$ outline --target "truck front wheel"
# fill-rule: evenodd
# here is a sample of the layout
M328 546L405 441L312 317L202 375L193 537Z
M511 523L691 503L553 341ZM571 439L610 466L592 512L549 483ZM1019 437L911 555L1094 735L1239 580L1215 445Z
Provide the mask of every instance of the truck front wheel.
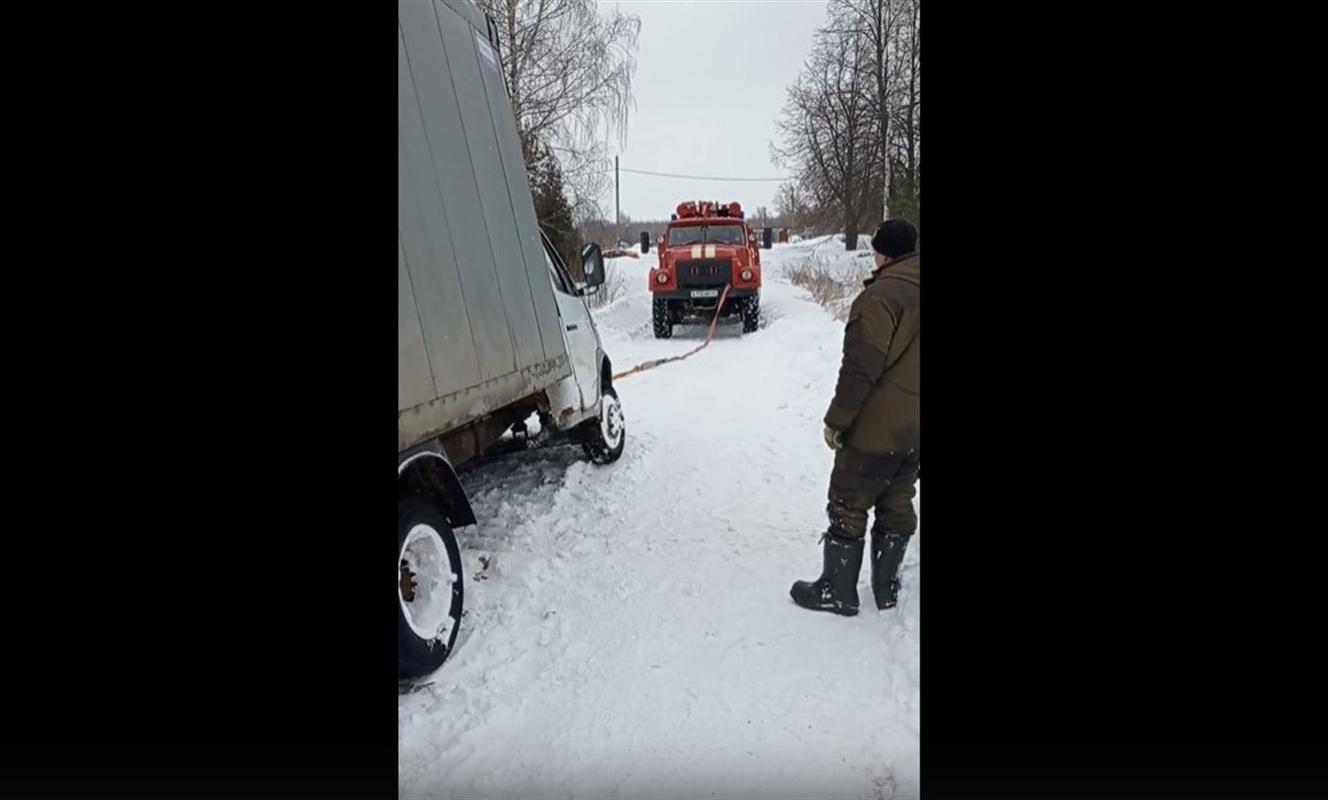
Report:
M744 300L742 307L742 331L746 333L754 332L759 328L760 312L760 296L758 294L749 297Z
M601 414L598 420L591 421L583 447L587 456L596 464L609 464L619 459L625 447L625 419L616 391L611 387L602 388Z
M663 299L654 299L652 303L652 317L654 336L659 339L672 338L673 326L669 316L668 300Z
M411 496L399 500L398 576L399 580L399 678L404 680L423 676L439 668L450 654L458 634L463 607L463 584L460 551L451 528L433 501L425 497Z

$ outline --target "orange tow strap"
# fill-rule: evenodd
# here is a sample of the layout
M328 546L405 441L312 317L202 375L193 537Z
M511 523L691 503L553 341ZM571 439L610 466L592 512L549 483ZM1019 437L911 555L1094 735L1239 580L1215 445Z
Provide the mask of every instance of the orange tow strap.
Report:
M613 381L636 373L645 371L667 363L683 360L704 349L711 341L715 332L719 315L731 287L730 283L726 284L717 304L715 314L710 324L708 333L703 343L691 351L679 356L652 360L641 363L629 370L613 375Z

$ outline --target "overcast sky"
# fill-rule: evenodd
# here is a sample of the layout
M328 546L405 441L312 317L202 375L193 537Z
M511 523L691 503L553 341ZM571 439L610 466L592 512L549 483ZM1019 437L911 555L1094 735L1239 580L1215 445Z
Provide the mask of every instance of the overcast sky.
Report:
M788 174L771 163L769 144L776 139L775 123L784 105L786 90L810 51L814 30L824 24L825 0L619 0L601 3L641 18L637 71L632 85L637 106L630 117L625 148L620 152L620 167L701 176L769 178ZM778 182L730 182L665 178L620 172L621 212L635 219L666 219L678 203L687 199L738 201L749 210L772 204ZM602 205L611 217L614 203L611 179Z

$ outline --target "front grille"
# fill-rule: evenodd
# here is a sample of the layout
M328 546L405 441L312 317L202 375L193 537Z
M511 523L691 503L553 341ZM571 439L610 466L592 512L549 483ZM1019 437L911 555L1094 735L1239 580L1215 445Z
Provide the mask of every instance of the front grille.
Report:
M678 261L678 288L718 288L730 283L732 279L732 264L731 259L694 259Z

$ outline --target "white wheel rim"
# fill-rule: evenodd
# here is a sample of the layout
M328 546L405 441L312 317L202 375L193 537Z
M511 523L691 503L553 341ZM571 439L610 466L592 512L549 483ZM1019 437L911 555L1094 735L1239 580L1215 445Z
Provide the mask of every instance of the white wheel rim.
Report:
M601 417L601 431L604 440L609 449L616 449L621 441L625 431L625 422L619 401L613 395L605 394L602 399L603 405L603 411Z
M413 578L414 588L412 600L407 600L402 590L400 571L398 577L399 598L403 615L411 629L416 635L427 641L438 640L447 641L456 622L451 616L452 590L458 577L441 536L435 528L426 524L417 524L408 532L399 556L400 569L409 570Z

